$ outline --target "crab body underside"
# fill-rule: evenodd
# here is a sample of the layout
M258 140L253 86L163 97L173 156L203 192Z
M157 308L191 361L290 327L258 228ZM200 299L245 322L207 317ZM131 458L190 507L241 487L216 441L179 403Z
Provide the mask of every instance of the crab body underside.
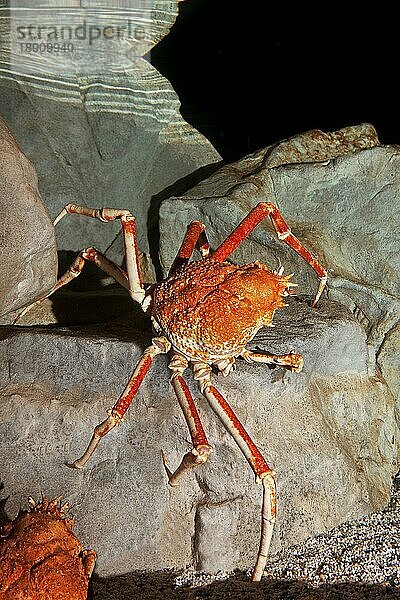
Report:
M224 397L211 383L211 369L213 364L224 376L230 372L238 355L250 362L280 365L294 371L300 371L303 365L303 357L294 353L283 355L252 352L245 347L261 327L271 325L275 310L285 306L284 298L294 292L290 278L270 270L260 262L240 266L226 262L227 258L265 217L269 217L279 238L296 252L313 268L320 280L314 306L326 284L326 272L316 259L292 233L276 206L267 202L259 202L220 246L211 253L203 224L198 221L191 222L166 280L144 289L140 275L135 220L129 211L108 208L96 209L70 204L61 211L54 223L70 213L96 218L104 222L120 219L125 242L126 270L121 268L92 247L83 250L68 270L57 282L46 298L80 274L87 261L91 261L121 284L151 317L156 336L141 357L123 393L110 411L107 419L95 427L92 437L84 454L68 466L82 468L93 454L102 438L122 420L157 354L168 354L172 385L186 421L191 436L193 447L183 458L178 468L171 472L163 455L164 465L171 485L176 485L184 473L208 460L211 450L193 398L183 376L184 372L190 365L202 393L238 445L256 476L263 483L263 493L260 546L252 579L258 581L262 576L275 522L276 498L275 475ZM189 263L195 248L201 253L203 259ZM18 318L33 306L29 305Z

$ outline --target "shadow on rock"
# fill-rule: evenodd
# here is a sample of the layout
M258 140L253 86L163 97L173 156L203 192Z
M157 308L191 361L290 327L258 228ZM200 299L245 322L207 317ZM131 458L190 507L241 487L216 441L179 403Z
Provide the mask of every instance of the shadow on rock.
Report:
M175 581L177 574L172 572L157 572L151 573L137 572L108 578L94 576L92 580L93 592L93 600L205 600L240 599L257 600L266 598L273 600L367 600L400 599L400 588L392 585L383 585L359 583L341 583L312 587L304 581L296 580L270 579L266 577L259 583L251 583L246 574L241 571L230 578L193 588L187 587L177 587Z
M0 528L6 524L10 520L5 510L5 505L8 499L8 497L4 497L6 498L0 498ZM0 481L0 492L3 492L5 485Z
M160 217L159 213L162 202L166 199L182 195L187 191L202 181L209 177L223 165L223 160L219 162L208 164L181 178L152 197L148 214L147 222L148 238L151 259L155 269L157 280L163 279L162 268L159 255L160 251L160 232L159 223ZM185 231L181 231L182 241Z

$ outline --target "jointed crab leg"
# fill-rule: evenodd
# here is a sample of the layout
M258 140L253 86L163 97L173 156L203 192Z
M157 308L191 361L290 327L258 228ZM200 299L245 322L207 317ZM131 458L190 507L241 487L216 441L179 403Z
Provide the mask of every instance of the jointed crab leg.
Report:
M203 257L209 256L210 248L205 231L205 225L199 221L192 221L189 225L181 246L170 269L169 274L170 275L176 272L181 267L187 264L192 255L195 248L199 250Z
M301 355L294 353L283 355L277 355L265 352L261 353L255 353L246 349L242 351L241 356L248 362L271 364L288 367L295 372L300 372L303 367L304 361Z
M262 481L263 487L262 515L261 526L261 536L259 549L256 564L252 576L252 581L260 581L265 567L268 552L272 536L276 515L276 492L275 477L274 473L265 460L226 400L216 388L209 383L203 382L201 385L203 394L208 401L211 407L220 419L227 430L232 436L245 456L256 475L257 479Z
M77 214L90 217L95 218L103 222L109 222L120 218L124 236L126 262L129 285L128 290L132 298L138 302L141 303L145 295L139 268L138 247L137 243L135 219L128 210L121 209L105 208L97 209L68 203L55 219L54 226L67 214Z
M128 290L129 290L129 285L128 276L127 272L120 267L100 252L93 247L89 247L82 251L80 254L86 261L90 261L102 270L108 275L112 276L121 286Z
M120 218L124 236L125 251L127 272L111 261L93 247L89 247L81 252L64 275L59 279L49 293L35 302L27 306L15 319L14 324L36 305L42 302L81 273L86 260L91 261L122 285L137 302L142 303L145 296L145 291L143 287L139 268L138 249L137 244L135 219L129 211L109 208L96 209L68 203L54 220L54 226L67 214L78 214L98 219L103 222L108 222Z
M126 289L129 290L129 286L128 277L125 271L94 248L91 247L81 251L68 269L58 280L50 292L38 300L29 305L14 319L14 324L35 306L41 303L55 292L80 275L85 265L85 261L89 261L95 264L107 274L111 276Z
M278 238L283 241L299 254L314 270L320 279L319 285L313 306L316 304L322 293L326 283L327 277L327 271L321 266L317 260L293 234L277 207L273 204L269 202L260 202L255 206L236 228L216 250L211 257L214 260L223 262L265 217L269 216L276 231Z
M166 338L161 337L159 338L154 338L151 345L144 352L138 363L132 376L124 391L114 406L109 412L109 417L104 421L95 427L94 432L87 448L82 457L67 465L73 468L83 468L96 449L101 439L118 424L121 422L123 417L130 405L151 365L153 359L156 355L168 352L171 346Z
M168 476L170 486L176 486L184 473L199 465L204 464L208 459L211 452L211 448L209 444L201 422L200 417L189 389L182 375L175 371L172 376L171 382L182 410L190 432L193 444L193 448L190 452L186 453L177 469L172 473L167 466L164 452L163 455L163 460Z

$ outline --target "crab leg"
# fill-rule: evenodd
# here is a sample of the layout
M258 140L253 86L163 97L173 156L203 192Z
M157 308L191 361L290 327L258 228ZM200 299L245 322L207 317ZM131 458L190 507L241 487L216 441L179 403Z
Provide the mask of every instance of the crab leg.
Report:
M199 221L192 221L189 225L182 244L174 261L170 269L169 274L170 275L174 274L179 268L187 264L189 261L195 248L199 250L203 257L208 257L210 250L210 248L205 231L205 225Z
M122 394L114 406L109 412L108 418L95 427L93 434L88 446L83 455L72 463L67 463L67 466L74 468L83 468L96 449L101 439L118 424L122 421L124 415L129 407L152 363L154 357L159 354L168 352L171 346L169 342L166 338L160 337L152 339L152 344L145 351L140 359L130 380Z
M167 465L164 452L162 454L164 466L167 472L170 486L174 486L178 485L180 479L183 474L197 466L203 464L207 461L212 450L209 444L201 422L200 417L189 389L183 377L177 369L174 369L174 359L181 357L174 357L169 365L173 372L171 382L188 426L194 448L189 452L185 454L180 464L172 474Z
M295 353L291 353L284 355L277 355L269 353L255 353L245 348L240 355L248 362L274 364L287 367L294 372L299 372L302 370L304 362L302 356Z
M27 306L15 319L14 324L35 306L40 303L80 274L84 265L83 259L91 261L111 276L127 290L132 298L141 304L145 296L145 291L143 287L139 268L138 249L137 244L135 219L128 210L123 210L108 208L95 209L73 204L67 204L53 222L55 227L66 214L78 214L98 219L103 222L108 222L120 218L124 236L125 251L127 270L126 272L95 249L91 247L81 252L68 270L56 283L49 293L35 302Z
M108 275L113 277L123 287L128 290L129 286L128 277L125 271L94 248L90 247L82 250L65 273L59 278L49 293L38 300L29 305L17 316L13 322L14 324L35 306L41 303L55 292L80 275L87 261L92 262Z
M142 285L142 281L139 266L138 248L137 243L135 218L131 215L130 211L122 209L104 208L98 209L72 204L67 204L55 219L54 226L67 214L77 214L90 217L95 218L103 222L109 222L120 218L122 229L123 229L127 272L129 284L128 291L132 298L138 302L141 303L145 295L145 291Z
M204 377L200 382L202 392L208 401L211 407L220 419L227 430L231 434L255 473L257 480L261 480L263 487L262 514L261 523L261 537L257 559L252 576L252 581L260 581L264 570L271 540L276 516L276 493L275 474L269 466L228 403L218 390L212 385L208 377Z
M327 271L321 266L317 260L293 234L277 207L273 204L269 202L260 202L255 206L236 228L214 252L211 257L214 260L224 262L228 257L265 217L269 216L279 239L283 241L304 259L314 270L320 279L319 285L313 305L314 307L323 292L327 279Z

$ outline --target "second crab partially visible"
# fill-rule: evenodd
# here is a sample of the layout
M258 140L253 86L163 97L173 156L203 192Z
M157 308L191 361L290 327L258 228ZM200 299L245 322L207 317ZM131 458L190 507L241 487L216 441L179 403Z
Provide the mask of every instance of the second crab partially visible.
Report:
M74 521L72 517L67 519L68 504L60 505L60 498L49 501L43 496L39 503L29 497L29 510L20 511L16 518L2 527L0 531L0 600L42 600L46 599L69 600L87 600L89 580L95 564L96 556L94 550L86 550L72 531Z

